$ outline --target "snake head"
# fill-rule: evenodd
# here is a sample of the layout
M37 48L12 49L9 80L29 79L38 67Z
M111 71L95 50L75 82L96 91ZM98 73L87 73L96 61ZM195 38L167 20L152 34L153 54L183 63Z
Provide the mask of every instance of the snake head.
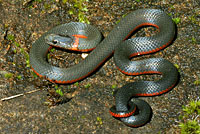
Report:
M54 34L50 34L46 36L45 37L45 42L50 45L53 46L63 48L68 49L72 48L73 43L73 39L71 37L67 36L62 36Z

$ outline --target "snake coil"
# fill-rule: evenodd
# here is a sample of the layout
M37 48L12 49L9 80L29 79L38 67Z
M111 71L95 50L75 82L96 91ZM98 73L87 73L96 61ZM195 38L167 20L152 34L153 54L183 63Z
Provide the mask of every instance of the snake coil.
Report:
M178 74L176 68L169 61L162 58L154 58L137 61L131 61L130 59L135 56L152 53L156 52L164 48L172 42L175 34L175 27L170 17L161 10L153 9L140 9L130 13L117 24L106 38L102 41L101 33L96 29L98 28L86 24L74 22L60 25L50 30L44 34L37 40L33 44L30 53L30 63L32 68L37 75L46 78L52 82L61 83L73 83L86 77L93 72L114 52L114 60L117 67L121 72L130 75L153 74L161 74L162 78L157 81L141 81L128 84L118 89L115 95L115 100L116 106L113 106L110 110L110 114L124 122L127 125L134 127L138 127L147 123L151 115L151 108L145 101L135 98L131 100L132 97L145 96L151 96L160 95L172 89L176 83ZM46 55L52 44L58 47L65 48L77 51L86 51L94 49L84 61L74 66L67 68L61 68L50 65L46 59ZM127 39L132 32L143 26L152 26L159 29L159 33L150 37L138 37L130 39ZM62 36L70 37L68 39ZM97 45L95 49L93 45Z

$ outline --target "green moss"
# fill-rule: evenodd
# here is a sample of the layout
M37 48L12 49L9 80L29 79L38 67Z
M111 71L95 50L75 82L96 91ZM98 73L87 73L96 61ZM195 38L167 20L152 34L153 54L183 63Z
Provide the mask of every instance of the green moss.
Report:
M114 85L111 86L112 89L114 89L118 86L114 84Z
M70 15L74 15L78 16L79 22L85 23L89 24L90 23L86 16L85 17L85 12L89 11L88 10L86 4L84 3L88 1L86 0L67 0L69 1L65 0L62 0L62 3L65 4L68 2L72 5L68 12L69 12Z
M10 41L14 41L15 39L14 35L12 35L8 34L6 38L6 39Z
M16 55L17 51L16 48L15 50L14 48L13 51Z
M57 49L54 48L50 49L50 52L55 52L55 50Z
M44 4L45 11L46 10L47 10L51 8L51 5L49 4Z
M55 92L61 96L65 95L63 94L65 93L63 93L61 88L59 88L59 87L56 83L55 88Z
M22 76L21 75L17 75L12 73L5 73L4 76L6 79L13 78L18 78L16 79L21 80L22 78Z
M115 22L117 24L122 20L120 19ZM123 18L129 14L123 14L122 17Z
M21 52L24 56L26 60L26 66L29 67L30 67L29 56L29 54L24 50L25 49L21 47L19 43L15 40L15 36L11 34L8 34L6 38L10 43L16 46L15 48L19 48L20 50L20 54ZM13 49L13 52L16 53L17 53L17 49Z
M74 83L75 86L78 86L79 84L79 82Z
M65 4L66 4L68 0L62 0L62 3Z
M178 14L172 15L172 13L168 13L169 16L173 18L172 19L175 24L179 24L181 22L181 18L179 17L173 17L176 16L180 16ZM175 7L171 6L172 9Z
M61 89L56 89L56 93L57 93L61 96L63 96L64 95Z
M103 123L102 118L101 117L97 117L97 120L101 126Z
M191 37L193 38L191 39L193 44L196 44L197 42L196 38L195 37Z
M197 80L195 81L194 82L195 85L200 85L200 80Z
M74 117L73 116L72 120L75 121L78 119Z
M19 75L18 74L17 79L21 80L23 78L21 77L23 76Z
M196 114L200 115L200 101L191 101L188 106L183 106L183 110L185 114L185 116L188 116L194 113L198 113Z
M188 106L183 106L183 109L184 115L180 116L180 118L182 121L179 125L181 129L181 134L200 134L200 125L198 121L199 121L200 111L200 101L191 101Z
M192 120L187 121L189 122L184 123L180 123L180 125L179 125L181 128L181 134L200 134L200 127L197 121L195 120L190 121Z
M83 86L86 88L92 87L91 86L91 84L88 84Z
M42 0L33 0L36 2L42 2Z
M4 77L8 79L13 77L14 74L10 73L6 73L5 72Z
M171 9L175 9L173 5L169 4L171 5L169 5Z
M19 43L14 41L15 46L20 47L20 44Z
M188 18L192 23L196 23L196 16L194 14L193 16L189 16Z
M174 65L177 69L179 73L180 71L180 66L178 64L174 64Z
M173 18L173 21L176 23L174 24L178 24L182 21L181 20L178 16L177 18Z
M84 115L82 115L81 118L84 119L87 117Z
M50 59L51 56L48 52L47 57L47 59Z

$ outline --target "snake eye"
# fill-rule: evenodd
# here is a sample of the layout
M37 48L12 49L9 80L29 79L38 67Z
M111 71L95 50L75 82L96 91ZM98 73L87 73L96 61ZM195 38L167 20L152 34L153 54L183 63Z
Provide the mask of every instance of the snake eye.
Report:
M57 44L59 42L57 40L53 40L52 42L53 44Z

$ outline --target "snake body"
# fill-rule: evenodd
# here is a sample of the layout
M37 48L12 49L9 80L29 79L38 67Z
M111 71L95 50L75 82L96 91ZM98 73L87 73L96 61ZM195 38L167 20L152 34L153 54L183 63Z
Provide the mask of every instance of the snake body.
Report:
M130 13L117 24L106 38L102 41L101 33L97 29L97 28L87 24L74 22L60 25L50 30L44 34L37 40L33 44L30 53L30 63L32 68L37 75L44 77L53 82L60 83L73 83L86 77L93 72L114 52L114 60L117 67L120 71L128 75L153 74L161 74L162 78L157 81L141 81L128 84L118 89L115 95L115 99L116 105L110 109L110 114L115 117L118 118L126 124L133 127L137 127L145 124L149 119L151 115L151 108L145 101L138 99L130 100L134 96L153 96L162 94L173 88L176 83L178 74L176 68L169 61L162 58L154 58L137 61L131 61L130 59L135 56L152 53L160 50L166 47L173 40L175 33L175 27L170 17L162 11L157 9L140 9ZM46 38L51 34L56 35L68 36L75 40L72 44L77 44L71 48L67 48L74 50L81 51L81 50L85 51L93 49L93 45L97 45L95 49L89 54L87 58L80 63L68 68L61 68L50 65L46 59L46 55L51 46L46 42ZM132 32L143 26L152 26L159 29L159 33L150 37L139 37L127 39ZM64 46L56 46L60 48Z

